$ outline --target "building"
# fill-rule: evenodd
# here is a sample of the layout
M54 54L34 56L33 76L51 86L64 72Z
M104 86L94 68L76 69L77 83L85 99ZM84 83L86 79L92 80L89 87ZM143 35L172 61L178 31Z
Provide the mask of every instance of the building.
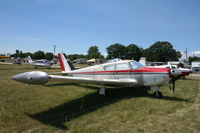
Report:
M199 71L200 69L200 61L193 61L191 64L192 70L195 71Z

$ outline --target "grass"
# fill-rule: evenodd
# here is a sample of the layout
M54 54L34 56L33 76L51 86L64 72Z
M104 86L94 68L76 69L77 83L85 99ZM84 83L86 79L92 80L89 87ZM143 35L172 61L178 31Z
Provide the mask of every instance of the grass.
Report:
M52 82L42 86L32 85L31 86L13 81L9 78L16 74L23 72L35 70L33 67L24 65L0 65L0 132L5 133L17 132L28 133L53 132L57 133L68 132L83 132L87 133L102 132L137 132L141 133L146 132L181 132L200 132L200 77L189 77L185 80L178 80L176 83L176 90L174 94L170 92L168 86L163 86L161 89L165 98L161 99L152 98L150 95L152 92L143 88L119 88L117 89L109 88L109 97L98 96L98 85L91 85L87 86L83 84L79 85L75 85ZM39 70L49 72L59 71L59 69L43 69L38 69Z

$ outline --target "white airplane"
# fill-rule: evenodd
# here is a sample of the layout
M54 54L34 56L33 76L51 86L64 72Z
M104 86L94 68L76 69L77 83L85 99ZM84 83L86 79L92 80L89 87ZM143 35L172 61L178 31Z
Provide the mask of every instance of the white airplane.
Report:
M51 61L45 60L44 59L40 60L33 61L31 57L29 56L26 58L28 59L28 63L31 65L35 66L36 70L38 66L39 67L46 67L50 68L51 64L52 66L53 64Z
M99 93L101 95L106 95L106 87L104 86L117 86L132 87L143 86L150 87L154 92L153 96L161 98L163 94L159 91L159 87L164 85L168 83L171 79L170 69L166 68L154 68L146 67L138 62L131 60L124 60L116 62L106 63L94 66L92 66L76 70L73 70L71 66L68 62L63 54L64 53L58 54L58 55L60 63L61 69L65 76L57 75L48 75L47 73L40 71L35 71L27 72L16 75L12 77L12 79L23 83L30 84L40 85L45 84L50 80L61 81L67 83L88 83L97 84L101 85Z

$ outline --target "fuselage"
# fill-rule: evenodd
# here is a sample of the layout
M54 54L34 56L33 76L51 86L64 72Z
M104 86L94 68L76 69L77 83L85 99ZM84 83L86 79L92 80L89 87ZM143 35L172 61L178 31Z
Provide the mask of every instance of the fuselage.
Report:
M48 67L52 65L53 64L49 61L43 60L39 60L35 61L32 61L28 63L32 65L34 66L43 67Z
M137 82L137 86L160 86L169 82L170 78L169 73L170 75L170 69L164 68L154 68L146 67L135 61L129 60L125 60L121 61L108 63L103 64L89 67L76 70L75 70L68 72L68 76L79 77L84 77L102 79L137 79L138 83Z

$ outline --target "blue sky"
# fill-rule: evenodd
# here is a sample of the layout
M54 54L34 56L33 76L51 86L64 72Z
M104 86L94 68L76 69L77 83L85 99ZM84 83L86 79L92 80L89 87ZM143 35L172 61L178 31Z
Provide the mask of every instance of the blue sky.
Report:
M0 53L13 53L17 49L21 50L24 52L34 52L38 50L42 50L46 52L53 52L53 45L57 46L56 52L64 51L68 54L79 53L87 53L88 48L93 45L97 45L102 54L106 53L106 47L115 43L119 43L126 45L133 43L144 48L147 48L157 41L167 41L171 42L176 50L185 51L186 47L191 52L200 50L200 0L0 0Z

